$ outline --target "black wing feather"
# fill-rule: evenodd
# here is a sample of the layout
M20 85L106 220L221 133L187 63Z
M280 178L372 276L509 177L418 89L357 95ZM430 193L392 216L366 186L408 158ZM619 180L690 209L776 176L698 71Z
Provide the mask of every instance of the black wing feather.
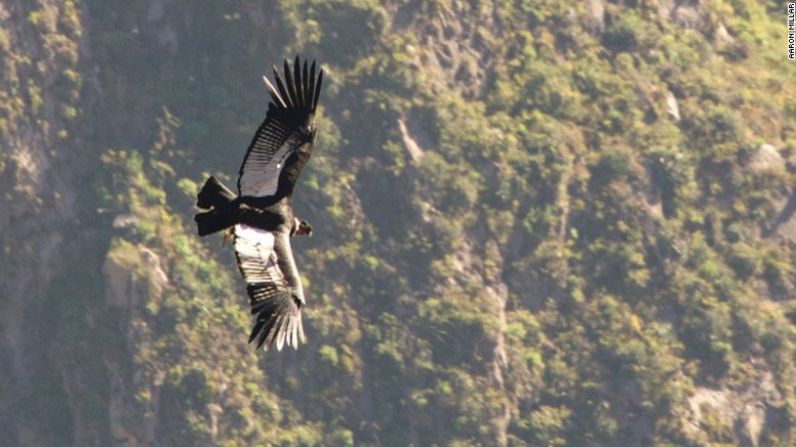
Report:
M284 98L287 103L287 107L290 108L294 107L294 105L291 101L291 97L288 93L285 87L278 70L276 66L273 66L274 79L276 81L279 92L282 98Z
M294 153L303 145L312 142L313 137L307 134L307 126L311 121L315 111L320 90L322 76L319 72L316 83L315 62L312 63L312 70L308 70L306 60L302 68L301 61L297 58L292 69L286 59L284 63L284 78L274 66L274 76L275 86L266 80L267 89L272 99L266 117L253 138L239 171L238 192L240 196L267 197L276 195L279 182L279 177L288 160L294 160L289 156ZM303 165L297 166L290 178L291 185L295 180Z
M307 60L305 60L303 64L302 77L303 82L302 93L303 104L305 109L311 109L310 104L311 93L310 86L310 82L308 70Z
M293 78L288 61L284 59L284 72L285 80L290 97L294 100L293 106L297 108L300 107L300 102L299 98L296 94L296 89L293 82Z
M263 76L263 79L266 85L266 88L269 94L279 106L287 108L287 105L282 98L272 83L268 79L266 76Z
M307 90L305 90L309 93L310 101L314 104L310 107L313 112L315 111L314 100L315 80L316 76L315 69L316 65L314 60L310 68L309 86Z
M296 56L294 64L293 74L294 76L294 87L296 90L296 96L298 100L298 103L303 110L305 106L303 90L303 85L301 77L301 66L300 61L298 56Z
M317 84L315 86L314 98L312 108L313 113L317 107L318 101L319 101L320 93L322 82L323 74L323 70L321 69L318 74Z

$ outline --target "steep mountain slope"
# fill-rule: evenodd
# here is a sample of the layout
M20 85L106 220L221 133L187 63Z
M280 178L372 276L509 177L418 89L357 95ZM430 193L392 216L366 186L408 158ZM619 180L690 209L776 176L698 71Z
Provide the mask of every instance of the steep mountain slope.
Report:
M560 2L549 0L506 2L323 0L221 3L155 0L113 6L106 1L37 1L0 4L0 179L4 192L0 214L0 329L0 432L15 445L463 445L627 446L792 445L794 434L796 232L794 177L796 149L796 65L786 63L782 6L749 0ZM267 105L260 77L272 63L299 53L320 59L327 73L317 149L296 196L297 213L313 223L317 236L294 243L309 295L306 315L309 344L294 352L261 353L244 344L249 324L243 290L228 246L195 237L191 219L196 185L210 172L232 183L243 152Z

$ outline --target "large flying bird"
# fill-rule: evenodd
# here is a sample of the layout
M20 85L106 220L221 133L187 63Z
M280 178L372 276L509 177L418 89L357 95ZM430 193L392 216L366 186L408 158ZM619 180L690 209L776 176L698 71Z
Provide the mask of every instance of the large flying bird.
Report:
M246 283L252 314L256 316L249 343L256 339L258 348L265 345L265 349L275 344L279 351L285 345L296 347L305 340L300 310L306 303L300 277L291 249L290 236L312 233L311 225L293 215L292 194L300 173L310 158L316 136L314 117L322 84L323 70L316 71L315 61L308 68L306 59L302 68L298 55L292 69L286 59L284 63L284 79L274 66L275 86L264 76L266 87L271 98L266 117L249 146L239 172L237 196L212 176L208 179L198 194L197 206L205 211L195 215L199 235L203 236L232 227L234 246L239 269Z

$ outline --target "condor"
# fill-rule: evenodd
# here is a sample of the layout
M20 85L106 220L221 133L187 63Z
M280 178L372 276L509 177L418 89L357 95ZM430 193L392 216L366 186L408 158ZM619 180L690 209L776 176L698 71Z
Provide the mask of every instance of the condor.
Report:
M312 233L312 228L307 222L294 217L292 205L292 193L301 172L311 156L316 135L314 119L322 84L323 70L316 71L315 61L308 67L306 59L302 67L298 55L292 68L284 61L284 79L274 66L274 83L263 77L271 99L265 119L257 131L243 159L237 183L238 191L236 195L212 176L208 179L198 194L197 206L204 211L195 216L199 235L203 236L231 228L238 266L246 285L252 315L256 316L249 342L257 340L257 347L275 345L279 351L285 345L296 347L304 340L301 312L305 299L298 270L291 249L290 236Z

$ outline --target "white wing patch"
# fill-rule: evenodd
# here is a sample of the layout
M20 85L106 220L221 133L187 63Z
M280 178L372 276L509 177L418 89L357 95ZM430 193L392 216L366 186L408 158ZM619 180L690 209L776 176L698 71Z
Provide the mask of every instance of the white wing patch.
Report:
M234 229L235 238L234 245L240 271L246 283L252 314L256 315L250 341L257 339L258 346L269 346L275 343L278 351L285 345L297 347L300 341L305 341L300 307L303 302L303 295L299 289L300 299L295 297L293 290L279 266L277 250L275 250L275 237L273 233L238 223ZM285 260L292 261L289 251Z
M279 177L287 159L294 149L302 145L299 136L290 136L273 154L266 150L260 150L259 141L255 143L252 150L247 159L242 173L240 177L240 196L264 197L274 195L277 190Z
M238 223L235 227L235 238L234 247L239 258L241 272L247 283L261 283L266 282L284 285L284 277L279 269L277 256L274 250L274 235L270 232Z

